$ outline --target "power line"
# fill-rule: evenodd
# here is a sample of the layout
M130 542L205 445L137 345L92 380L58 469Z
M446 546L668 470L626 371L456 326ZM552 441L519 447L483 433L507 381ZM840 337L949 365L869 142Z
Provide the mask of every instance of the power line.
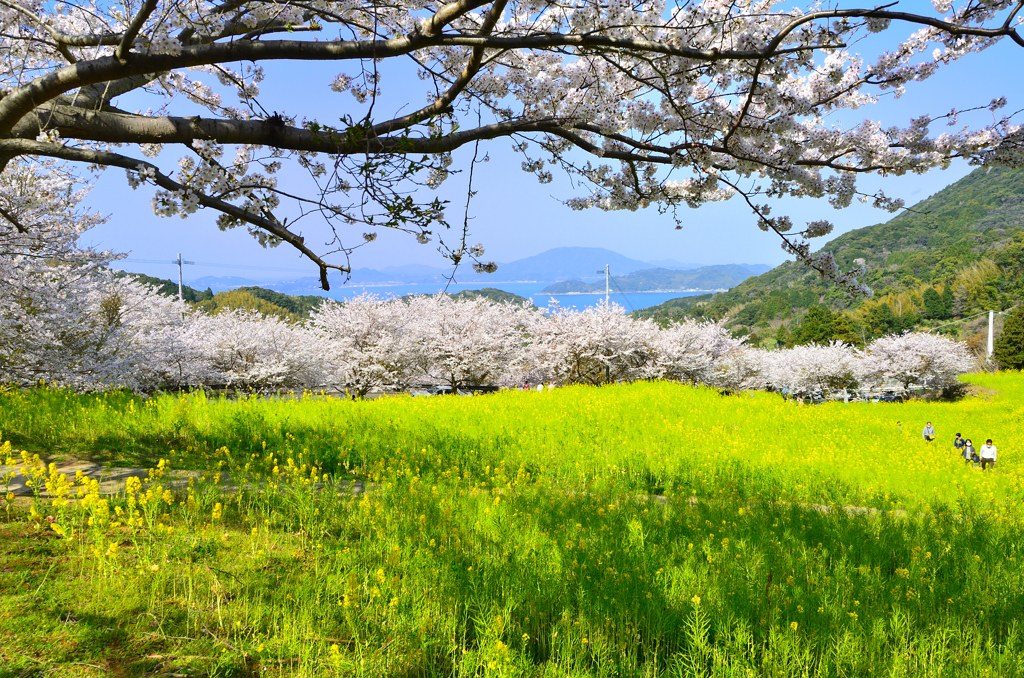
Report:
M1001 311L988 310L977 314L950 322L927 330L929 332L951 325L973 319L988 314L987 350L987 355L990 360L994 350L994 317L996 314L1001 315L1009 315Z
M611 280L620 293L623 297L625 301L631 312L635 312L636 309L633 306L628 297L617 281L613 276Z
M951 325L969 320L989 313L989 311L984 311L973 315L959 319L925 330L926 333L934 331L942 328ZM1000 312L995 312L1001 315L1005 315Z
M196 261L193 265L221 268L283 272L306 273L312 273L309 269L281 268L277 267L216 263ZM145 259L128 258L116 260L120 262L150 264L164 264L177 266L177 260L159 260Z

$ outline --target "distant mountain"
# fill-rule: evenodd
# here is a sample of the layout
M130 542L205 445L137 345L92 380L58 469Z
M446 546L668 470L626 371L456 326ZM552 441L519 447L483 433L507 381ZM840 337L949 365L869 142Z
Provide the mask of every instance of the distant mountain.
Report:
M553 294L589 294L597 292L603 292L605 288L603 283L600 285L589 283L578 280L559 281L546 287L542 291L542 293ZM612 278L617 281L619 278Z
M522 281L539 282L551 282L569 279L594 279L601 275L606 265L610 266L612 272L621 275L651 267L647 262L632 259L603 248L573 247L561 247L548 250L540 254L504 264L500 264L497 272L484 279L506 282Z
M490 274L477 274L468 269L459 271L455 278L460 282L484 282L497 283L520 282L553 282L571 279L597 279L607 264L613 273L620 276L644 269L657 268L684 270L700 268L700 264L685 263L674 260L663 260L659 262L647 262L630 258L603 248L577 247L561 247L551 249L536 255L506 263L499 263L497 272ZM352 273L352 283L365 284L390 277L391 281L418 284L444 281L451 273L450 269L418 265L385 267L372 273L369 269L360 269Z
M659 269L677 271L702 270L716 268L667 259L656 262L646 262L630 258L603 248L575 247L560 247L512 262L499 264L498 270L492 274L477 274L468 266L461 267L454 278L460 283L486 283L492 285L516 282L531 282L552 283L574 279L595 281L603 278L603 268L608 264L613 275L620 277L642 270ZM359 268L352 271L348 286L381 287L403 285L444 285L452 274L452 269L418 264L387 266L380 269ZM209 276L190 281L192 286L202 289L208 287L217 292L251 286L260 286L291 295L323 295L318 277L308 277L264 283L238 277L218 277ZM770 267L760 264L740 265L755 274L766 271ZM720 289L729 282L725 279L720 285L707 280L698 284L710 286L700 289Z
M673 259L661 259L659 260L652 260L647 262L652 268L662 268L674 270L690 270L700 268L706 264L680 262L680 261Z
M691 270L672 270L661 268L640 270L625 276L613 276L612 289L628 293L662 291L678 291L682 292L726 290L737 285L754 275L753 271L735 264L706 266ZM544 289L543 293L558 294L588 293L603 292L605 288L604 281L600 281L590 284L577 280L571 280L553 284Z
M454 300L461 301L471 300L481 298L487 299L493 302L500 303L507 302L517 304L528 302L529 300L521 296L495 288L482 288L477 290L464 290L454 294L450 295Z

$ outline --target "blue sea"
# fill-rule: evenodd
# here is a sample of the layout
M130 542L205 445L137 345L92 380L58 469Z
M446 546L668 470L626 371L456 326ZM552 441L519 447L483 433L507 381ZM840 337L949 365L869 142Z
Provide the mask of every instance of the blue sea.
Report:
M443 291L451 293L488 287L502 290L530 299L537 307L547 307L556 304L564 308L587 308L604 302L605 294L569 294L555 295L540 292L552 283L453 283L446 288L442 284L419 284L380 286L346 285L337 285L323 295L340 300L366 293L375 294L382 297L393 296L398 297L413 294L433 294ZM700 292L641 292L625 294L613 292L610 296L610 301L621 306L628 312L657 305L672 299L700 294Z

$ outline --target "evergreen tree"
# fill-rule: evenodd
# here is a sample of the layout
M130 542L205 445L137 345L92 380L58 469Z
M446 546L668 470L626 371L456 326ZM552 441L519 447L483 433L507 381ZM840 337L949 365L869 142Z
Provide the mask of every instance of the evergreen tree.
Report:
M857 345L861 344L861 338L857 334L853 323L849 317L843 313L838 313L834 316L833 331L832 338L846 343L852 345Z
M826 306L815 305L810 307L793 335L792 341L793 345L800 345L813 343L821 345L827 344L833 339L835 326L835 316Z
M954 302L953 297L953 285L948 281L944 286L942 294L943 312L941 319L948 319L952 318L953 312L953 306Z
M944 301L939 292L933 287L928 287L923 294L924 317L932 319L943 319L946 315L946 309Z
M913 329L918 320L916 315L909 312L898 317L887 303L882 303L872 307L866 314L864 320L869 340L892 334L898 334Z
M776 342L778 348L789 348L790 346L791 338L790 333L784 324L781 324L776 333Z
M1014 369L1019 370L1024 369L1024 304L1016 308L1005 321L1001 334L994 347L994 358L1002 369Z

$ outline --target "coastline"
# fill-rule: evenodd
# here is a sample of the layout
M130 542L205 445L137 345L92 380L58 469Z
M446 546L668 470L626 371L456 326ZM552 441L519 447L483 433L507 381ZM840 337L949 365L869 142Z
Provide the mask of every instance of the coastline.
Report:
M720 288L716 289L662 289L619 291L612 291L612 294L636 294L659 293L715 293L727 291L727 288ZM539 294L551 296L578 296L597 295L604 294L603 291L569 292L547 292L542 290Z

